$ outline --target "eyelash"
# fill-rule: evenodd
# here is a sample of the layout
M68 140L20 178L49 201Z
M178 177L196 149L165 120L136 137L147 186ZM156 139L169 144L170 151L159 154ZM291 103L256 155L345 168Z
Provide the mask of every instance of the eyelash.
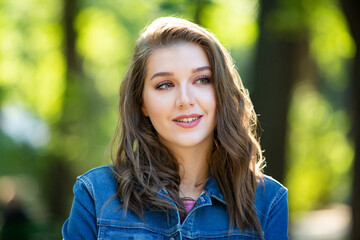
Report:
M195 82L201 81L202 80L206 80L206 83L202 83L202 85L209 84L211 80L210 77L206 76L200 76Z
M155 88L159 90L164 90L168 89L173 86L175 85L173 83L169 81L164 81L166 82L162 82L157 85L156 86ZM209 84L211 80L210 77L204 76L200 76L200 77L196 79L195 83L200 82L198 81L206 80L206 82L204 83L199 83L200 85L204 85ZM165 87L163 87L167 85L171 85L172 86Z
M169 81L165 81L167 82L162 82L155 86L157 87L154 88L161 90L165 90L169 88L171 87L167 87L163 88L163 86L170 84L173 86L173 83Z

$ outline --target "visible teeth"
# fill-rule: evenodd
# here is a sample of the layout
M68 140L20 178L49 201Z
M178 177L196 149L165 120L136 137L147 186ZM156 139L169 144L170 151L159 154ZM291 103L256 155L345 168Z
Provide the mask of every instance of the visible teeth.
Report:
M181 122L189 123L194 121L198 119L199 118L183 118L176 121Z

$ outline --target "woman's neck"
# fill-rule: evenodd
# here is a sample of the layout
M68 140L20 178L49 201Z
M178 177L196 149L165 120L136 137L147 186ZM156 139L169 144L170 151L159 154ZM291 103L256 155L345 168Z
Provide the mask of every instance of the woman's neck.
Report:
M209 160L211 156L213 146L211 141L210 143L204 144L200 146L185 148L174 149L174 146L171 150L175 156L179 164L179 174L181 179L180 188L180 197L185 198L190 198L195 200L199 198L205 186L209 171Z

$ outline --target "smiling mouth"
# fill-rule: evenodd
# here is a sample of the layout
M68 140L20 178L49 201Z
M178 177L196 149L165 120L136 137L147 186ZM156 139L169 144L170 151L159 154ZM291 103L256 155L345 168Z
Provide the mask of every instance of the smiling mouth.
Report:
M199 119L201 117L196 117L194 118L184 118L176 120L177 122L190 123Z

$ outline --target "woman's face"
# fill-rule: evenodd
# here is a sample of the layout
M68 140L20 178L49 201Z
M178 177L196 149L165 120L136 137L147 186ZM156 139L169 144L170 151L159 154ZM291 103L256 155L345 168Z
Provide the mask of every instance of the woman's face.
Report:
M147 74L145 80L143 92L143 103L142 110L144 115L150 118L152 124L156 130L162 143L171 149L178 148L196 147L202 144L212 144L213 138L213 133L216 122L215 118L216 108L215 93L212 81L212 74L208 58L204 50L198 45L191 43L180 43L167 47L158 49L153 52L148 59L147 66Z

